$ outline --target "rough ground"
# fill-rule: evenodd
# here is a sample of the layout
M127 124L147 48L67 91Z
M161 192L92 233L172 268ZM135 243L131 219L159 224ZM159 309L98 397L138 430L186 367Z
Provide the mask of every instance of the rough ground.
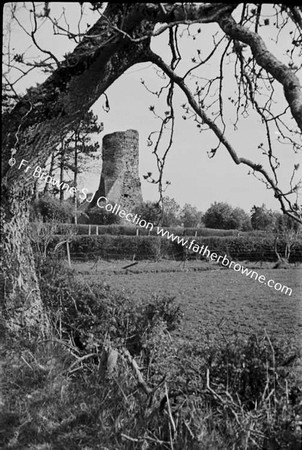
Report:
M73 263L73 268L81 279L88 283L97 281L107 283L113 288L140 301L147 301L154 295L162 295L173 296L182 306L184 317L183 325L179 333L183 338L200 339L204 336L209 335L215 338L227 339L234 331L246 335L253 333L262 335L266 332L271 336L285 340L290 339L298 343L302 341L302 266L294 266L288 269L272 270L272 264L266 263L252 264L241 262L242 265L253 268L259 275L265 275L266 279L272 279L291 288L293 292L290 297L231 269L223 269L216 265L198 261L192 261L184 263L175 261L162 261L158 263L149 261L142 261L127 269L122 269L132 261L99 261L97 265L92 262L82 263Z

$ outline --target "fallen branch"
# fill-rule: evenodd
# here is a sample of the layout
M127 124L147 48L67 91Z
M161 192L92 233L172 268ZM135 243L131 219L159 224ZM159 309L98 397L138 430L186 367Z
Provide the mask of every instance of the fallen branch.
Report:
M132 367L135 373L137 379L140 386L149 397L153 392L153 390L149 387L144 379L142 374L135 360L131 355L128 350L124 347L121 350L123 355Z
M122 269L126 269L130 267L138 264L138 262L133 262L135 263L132 263L126 266L122 267Z

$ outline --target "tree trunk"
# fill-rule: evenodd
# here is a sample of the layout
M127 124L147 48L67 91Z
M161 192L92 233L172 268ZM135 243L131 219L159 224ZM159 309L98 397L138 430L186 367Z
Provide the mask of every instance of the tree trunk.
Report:
M54 151L51 156L51 159L49 171L48 175L51 177L52 177L54 169L55 153ZM49 188L49 183L45 183L44 190L44 194L46 194L48 192Z
M78 135L76 132L75 138L75 142L74 159L74 187L77 188L78 178L78 151L77 147L78 143ZM74 204L76 204L76 199L77 197L75 192L73 199Z
M60 179L59 177L60 185L59 196L60 202L63 202L64 198L64 190L62 186L64 182L64 167L65 159L64 144L64 140L63 138L61 143L60 160Z
M1 221L3 226L3 258L4 292L5 304L1 305L3 309L3 316L6 323L6 327L11 331L19 331L24 329L28 332L47 334L49 329L49 325L41 303L40 292L36 274L32 248L27 230L29 211L28 205L31 192L27 189L18 186L10 191L9 196L4 197Z
M77 190L78 178L78 157L77 142L77 138L75 141L75 145L74 164L74 186ZM74 222L77 226L77 194L75 191L73 199L74 205Z
M41 168L55 147L74 124L80 121L82 116L117 78L135 63L146 61L144 49L147 42L132 44L113 28L108 27L108 20L117 25L128 6L117 4L109 4L106 11L106 18L101 18L91 29L89 33L98 36L94 38L85 38L61 66L43 83L37 87L31 88L10 113L3 115L3 148L2 183L3 201L1 207L1 223L4 234L4 242L2 256L2 263L5 286L5 297L2 307L6 321L6 327L15 331L23 327L27 329L37 327L44 333L48 328L47 320L43 310L32 250L26 228L29 216L29 205L33 192L33 185L41 173ZM132 7L131 12L124 19L124 28L128 33L141 24L142 16ZM11 158L13 147L18 151L14 154L15 162Z
M33 190L33 195L36 201L37 200L39 199L39 197L38 182L39 181L35 181L33 189L34 191Z
M279 239L277 235L274 242L274 250L276 255L278 259L277 263L273 266L274 269L285 268L287 268L289 264L289 254L287 257L287 246L285 250L285 255L283 258L278 251L278 248L277 243Z

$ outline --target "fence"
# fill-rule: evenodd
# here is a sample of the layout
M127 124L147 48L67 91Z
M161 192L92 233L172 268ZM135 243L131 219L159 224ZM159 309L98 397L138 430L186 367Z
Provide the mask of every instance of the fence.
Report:
M32 241L37 250L46 247L53 250L57 244L69 240L69 245L63 245L60 252L71 251L67 258L84 260L97 258L110 259L156 259L162 258L179 259L204 259L203 255L194 252L170 239L158 236L155 227L152 231L140 228L118 225L85 225L63 224L51 224L31 223ZM275 236L264 232L242 232L234 234L234 230L219 230L202 228L198 229L188 228L164 228L175 236L184 237L189 242L194 239L197 244L207 246L210 251L222 256L225 254L233 260L268 261L277 261L274 245ZM302 262L302 238L295 243L291 253L290 262ZM280 238L277 243L277 248L280 255L284 255L285 243L284 239Z
M70 251L71 259L86 260L99 258L106 259L134 259L138 260L149 259L157 260L161 258L182 260L187 259L204 259L207 257L201 253L196 253L181 245L164 238L156 236L135 236L115 235L83 236L80 235L72 237L70 244ZM274 241L273 237L260 239L253 237L205 237L194 240L201 246L207 247L209 251L236 260L263 261L277 261L276 254L274 248ZM302 242L297 242L293 248L291 254L290 262L302 262ZM278 243L278 250L281 255L284 254L285 242L280 240ZM60 236L57 236L52 243L53 248L60 240Z

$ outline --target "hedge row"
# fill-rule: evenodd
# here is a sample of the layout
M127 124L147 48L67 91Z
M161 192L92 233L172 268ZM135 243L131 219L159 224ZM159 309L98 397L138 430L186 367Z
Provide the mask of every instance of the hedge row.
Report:
M72 231L76 234L81 235L103 235L107 234L112 235L126 235L134 236L138 233L143 236L150 235L157 236L157 228L155 225L152 230L140 227L124 225L108 225L68 224L57 224L56 234L63 234L68 231ZM198 237L203 236L235 236L238 234L238 230L228 230L205 228L192 228L172 227L165 227L164 229L175 235L196 236Z
M70 244L70 251L73 259L92 259L93 256L97 256L102 258L119 259L132 259L135 255L135 259L151 259L160 257L161 245L160 238L152 236L115 236L106 234L108 235L94 236L76 236Z
M241 260L245 260L255 261L259 260L264 261L275 261L277 258L274 249L275 236L248 236L228 237L210 237L204 238L202 243L207 245L211 252L223 255L224 254L229 255L232 259ZM302 242L301 240L295 244L292 249L290 258L290 262L302 262ZM277 245L277 249L280 255L284 255L286 244L283 239L279 239Z
M183 246L167 239L155 236L114 236L109 234L98 236L75 236L72 240L70 247L71 254L73 259L90 259L97 255L102 258L123 259L127 259L135 257L135 259L152 259L160 257L166 258L181 259L187 257L201 259L205 257L201 254L192 252L188 253ZM226 255L233 260L268 261L276 261L276 255L274 251L274 241L273 237L244 237L206 237L202 239L194 238L196 242L200 247L203 245L211 252L215 252L219 255ZM302 262L302 241L295 244L291 253L290 262ZM281 240L278 243L278 250L281 255L284 254L285 242ZM59 240L58 235L52 244L54 246ZM187 240L189 244L192 238Z

